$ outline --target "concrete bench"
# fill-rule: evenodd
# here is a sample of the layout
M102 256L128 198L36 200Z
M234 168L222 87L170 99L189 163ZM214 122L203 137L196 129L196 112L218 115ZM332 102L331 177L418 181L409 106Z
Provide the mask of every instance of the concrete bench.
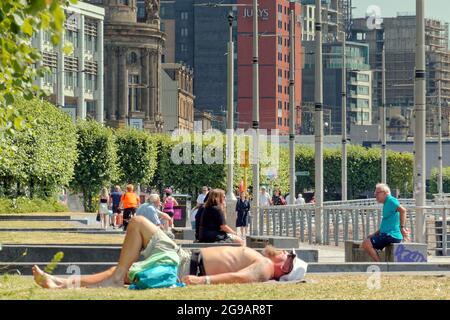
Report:
M247 236L246 241L246 245L251 248L263 248L268 245L272 245L276 248L298 248L300 243L298 238L291 237L275 236Z
M193 230L190 228L172 228L172 231L175 237L175 239L184 240L195 240L195 230Z
M403 243L396 243L388 245L380 254L380 262L391 262L414 263L427 263L427 244L417 243L401 242ZM365 250L361 248L362 241L345 241L345 262L373 262L373 260Z

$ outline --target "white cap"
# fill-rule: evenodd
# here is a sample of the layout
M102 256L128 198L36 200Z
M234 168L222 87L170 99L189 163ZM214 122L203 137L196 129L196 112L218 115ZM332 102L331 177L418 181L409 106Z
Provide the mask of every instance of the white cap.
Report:
M279 281L298 281L302 280L305 276L307 270L308 264L302 260L298 258L297 258L292 262L294 263L292 271L288 274L284 275L280 277Z

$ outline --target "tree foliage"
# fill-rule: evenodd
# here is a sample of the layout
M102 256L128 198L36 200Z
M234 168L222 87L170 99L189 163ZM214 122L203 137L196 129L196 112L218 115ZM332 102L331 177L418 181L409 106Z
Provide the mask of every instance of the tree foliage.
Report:
M72 177L75 162L77 157L76 148L76 133L75 126L68 115L44 100L35 99L28 101L23 98L18 98L14 103L15 110L30 117L29 126L27 130L18 131L15 135L8 135L4 137L6 144L11 147L9 151L4 153L4 161L0 162L0 194L12 197L23 195L28 195L32 197L48 197L53 195L59 186L68 184Z
M115 139L112 129L103 127L103 125L93 120L79 121L77 124L78 142L77 140L78 160L74 168L75 173L70 185L72 189L83 194L83 204L86 212L91 212L95 211L95 204L92 199L100 192L102 187L108 187L111 183L117 179L117 157Z
M0 162L4 157L2 150L7 149L8 145L3 143L5 135L12 135L18 130L22 130L25 125L24 117L13 106L15 99L22 97L29 100L39 93L39 89L33 82L36 76L42 76L46 69L35 64L42 58L38 50L32 47L31 39L36 31L40 29L45 30L50 33L53 44L58 44L60 40L65 18L64 9L68 4L68 0L1 0L0 5ZM74 4L77 0L69 0Z
M379 149L369 149L359 146L348 146L348 175L347 179L348 191L348 199L355 199L362 196L370 196L376 184L381 181L381 153ZM412 154L398 152L388 151L387 156L387 182L393 190L397 189L404 194L410 194L412 191L413 167L413 159ZM331 200L340 199L341 185L341 149L324 149L324 190L325 200ZM296 149L296 166L298 171L309 171L310 175L297 177L296 190L300 192L304 190L314 190L314 150L310 147L301 146Z
M124 183L141 184L148 184L152 181L157 165L157 141L151 137L148 133L135 129L121 129L116 132L116 140L118 160L118 182Z
M438 177L439 173L438 168L433 168L432 170L430 182L430 193L433 194L437 194L438 192ZM443 193L450 193L450 167L446 167L444 168L443 169Z

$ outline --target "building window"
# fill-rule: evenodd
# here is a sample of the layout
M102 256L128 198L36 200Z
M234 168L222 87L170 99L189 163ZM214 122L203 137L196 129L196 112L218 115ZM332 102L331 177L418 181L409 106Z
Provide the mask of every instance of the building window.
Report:
M278 28L281 29L283 28L283 24L282 21L278 21Z
M278 93L282 93L282 86L280 85L278 85Z
M128 98L129 102L130 111L138 111L138 89L136 85L139 84L139 75L135 74L130 74L128 77L129 94Z
M368 82L369 82L369 75L365 74L358 73L357 77L357 81Z
M186 27L182 28L181 29L181 36L183 37L187 37L188 35L188 28L184 28Z
M86 112L88 117L92 119L96 119L96 101L86 101Z
M187 52L187 45L185 44L181 44L181 52Z
M357 89L358 94L367 95L369 95L369 87L367 86L358 86Z
M181 20L187 20L188 18L188 12L184 11L182 12L181 13Z
M163 32L165 32L165 23L161 22L160 26L160 30Z
M118 4L124 5L128 5L129 3L129 1L127 0L118 0Z
M96 76L92 74L86 74L85 77L85 90L89 92L94 92L97 86L96 81Z
M73 44L73 48L77 48L78 46L78 33L71 30L67 30L65 34L66 40L67 41Z
M77 78L77 74L76 72L68 71L64 73L64 75L65 87L73 90L78 84Z
M135 52L131 52L129 55L129 63L132 64L136 64L138 59L137 54Z
M95 37L91 35L85 35L85 51L92 53L96 52L97 46L97 42Z

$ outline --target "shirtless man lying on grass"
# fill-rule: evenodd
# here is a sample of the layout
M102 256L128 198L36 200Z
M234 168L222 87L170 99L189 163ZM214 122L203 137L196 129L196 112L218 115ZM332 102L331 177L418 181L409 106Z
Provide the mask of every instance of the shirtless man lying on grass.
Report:
M122 287L126 284L130 284L128 273L133 264L138 260L140 253L146 259L156 254L176 252L179 258L178 276L186 285L264 282L272 279L280 281L288 281L301 280L306 273L307 263L295 257L295 253L288 253L269 246L264 249L264 256L253 249L241 246L237 247L212 247L189 251L183 250L176 244L159 228L143 217L137 216L130 221L120 255L118 265L100 273L80 277L76 280L80 287ZM44 288L55 289L74 288L74 279L56 277L45 273L35 265L33 269L34 278L37 284Z

